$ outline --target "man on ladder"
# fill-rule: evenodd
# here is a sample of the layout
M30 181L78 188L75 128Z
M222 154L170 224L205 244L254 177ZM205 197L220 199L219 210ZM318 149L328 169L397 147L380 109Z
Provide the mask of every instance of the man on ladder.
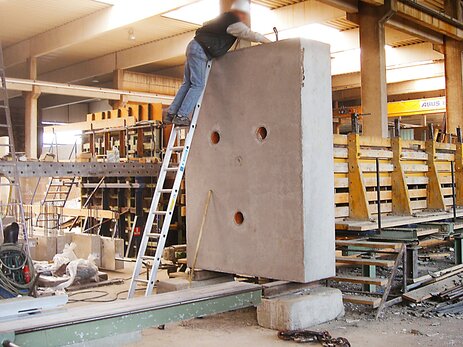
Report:
M207 24L197 31L195 39L189 44L187 51L187 61L185 67L185 80L167 114L164 118L165 123L174 122L166 149L155 190L141 240L127 298L133 298L138 284L146 284L145 290L145 296L151 295L156 281L157 272L161 264L161 260L181 183L200 110L205 88L211 68L210 59L223 55L233 46L237 37L253 41L264 42L270 42L265 37L252 31L242 22L250 12L249 0L238 0L233 4L232 11L224 14ZM148 261L151 265L146 279L142 277L142 267ZM184 142L180 143L180 133L185 126L189 126ZM173 184L169 184L166 178L168 172L176 174ZM148 248L149 243L156 243L154 254ZM161 197L169 196L167 205L161 203ZM172 160L173 156L177 156L177 160ZM192 113L191 122L188 117Z
M183 83L176 96L163 119L164 123L168 124L172 123L179 126L190 126L190 120L188 117L192 112L205 86L205 79L207 64L208 60L219 57L227 53L237 40L241 39L253 42L265 43L272 42L261 34L254 32L244 23L250 13L250 4L248 0L236 0L232 5L231 10L208 22L202 27L196 31L196 36L189 44L186 51L187 60L185 66Z

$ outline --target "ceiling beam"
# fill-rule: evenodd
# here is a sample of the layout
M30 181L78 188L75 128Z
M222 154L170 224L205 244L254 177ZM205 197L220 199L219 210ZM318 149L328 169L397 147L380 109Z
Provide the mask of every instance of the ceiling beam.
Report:
M415 94L425 94L435 92L440 92L445 93L445 77L441 77L425 78L416 80L393 83L389 83L387 86L388 96L395 96ZM351 88L333 91L333 101L339 101L358 100L361 98L360 93L360 87L353 87Z
M345 11L341 9L331 6L323 1L313 0L306 1L286 6L271 11L275 15L276 27L281 31L306 25L314 23L319 23L339 18L345 16Z
M126 69L147 64L154 63L177 57L183 56L188 43L194 36L194 32L190 32L176 36L141 45L93 59L43 74L39 75L40 80L73 83L111 73L115 70L120 69Z
M20 79L6 78L7 89L16 91L27 92L37 91L43 94L53 94L69 96L73 96L87 98L95 98L111 100L123 100L127 102L154 103L159 103L170 104L173 98L172 96L168 96L150 93L136 92L105 88L92 87L77 85L39 81Z
M397 14L401 17L405 18L417 24L433 30L439 33L453 38L457 40L463 40L463 24L462 24L443 14L428 8L418 3L408 0L397 1Z
M165 13L177 8L196 2L197 0L180 0L158 1L133 0L131 1L122 1L110 7L100 10L89 15L60 26L37 35L31 38L11 46L4 51L4 59L6 68L25 62L29 57L38 57L91 39L106 33L148 18Z
M380 6L384 5L384 0L361 0L362 2L376 6Z
M335 7L344 11L348 13L354 13L358 12L358 1L356 0L317 0L328 5Z
M396 67L387 69L387 79L388 83L398 83L408 81L413 81L423 79L429 79L439 77L439 78L444 76L444 65L443 61L432 63L413 66ZM360 72L353 72L355 73L344 74L332 76L332 89L335 91L360 87Z

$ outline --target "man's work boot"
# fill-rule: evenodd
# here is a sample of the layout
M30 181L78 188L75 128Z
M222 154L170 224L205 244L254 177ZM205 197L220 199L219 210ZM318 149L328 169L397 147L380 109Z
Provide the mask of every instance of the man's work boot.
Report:
M173 120L173 124L177 126L190 126L191 122L189 118L184 116L176 115Z
M169 112L165 111L163 114L163 123L166 124L172 124L173 120L174 119L176 115L174 114L170 114Z

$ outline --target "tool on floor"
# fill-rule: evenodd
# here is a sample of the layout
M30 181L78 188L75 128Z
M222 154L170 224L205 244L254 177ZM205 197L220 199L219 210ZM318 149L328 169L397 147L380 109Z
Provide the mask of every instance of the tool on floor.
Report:
M27 255L30 255L28 240L28 233L25 218L23 202L20 184L18 167L17 166L18 160L14 144L13 130L10 111L6 80L2 46L0 44L0 128L7 128L8 138L8 144L0 144L0 146L7 147L13 164L13 171L11 177L0 177L0 187L9 187L8 201L0 201L0 228L3 232L3 218L9 216L13 217L18 222L24 241L24 249Z
M202 100L205 92L205 87L195 108L190 126L185 138L183 146L180 143L181 132L186 128L173 125L156 186L150 209L148 214L133 273L128 294L128 299L134 296L138 283L146 283L146 287L145 296L150 296L153 290L164 249L177 198L196 126L201 107ZM141 278L142 266L147 260L153 263L147 279ZM167 172L175 173L175 179L172 187L165 187ZM157 242L155 253L153 256L147 254L148 243L153 241ZM161 197L169 195L167 210L160 210L160 206ZM206 86L212 63L209 61L207 65L205 81ZM174 166L171 160L174 153L177 155L177 162Z
M277 28L275 27L273 27L273 30L275 34L276 40L278 43L279 39L279 33Z

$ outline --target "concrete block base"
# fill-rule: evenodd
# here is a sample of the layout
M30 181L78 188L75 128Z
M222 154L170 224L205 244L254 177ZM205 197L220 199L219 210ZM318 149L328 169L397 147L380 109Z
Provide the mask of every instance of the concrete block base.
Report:
M344 308L341 291L335 288L317 287L303 294L298 294L288 295L270 299L262 299L262 303L257 308L257 314L258 324L265 328L280 330L293 330L304 329L333 320L344 315Z
M192 281L190 286L189 279L183 278L171 278L166 280L158 281L157 284L157 294L181 290L191 288L201 287L216 284L233 281L234 279L232 275L224 275L226 276L217 277L205 280L197 281Z
M124 254L124 239L113 239L110 237L101 237L101 267L102 269L115 271L124 269L124 262L116 259L117 258L123 258Z
M37 245L34 260L43 261L48 261L52 259L56 253L57 243L57 237L55 236L38 236L37 239Z

